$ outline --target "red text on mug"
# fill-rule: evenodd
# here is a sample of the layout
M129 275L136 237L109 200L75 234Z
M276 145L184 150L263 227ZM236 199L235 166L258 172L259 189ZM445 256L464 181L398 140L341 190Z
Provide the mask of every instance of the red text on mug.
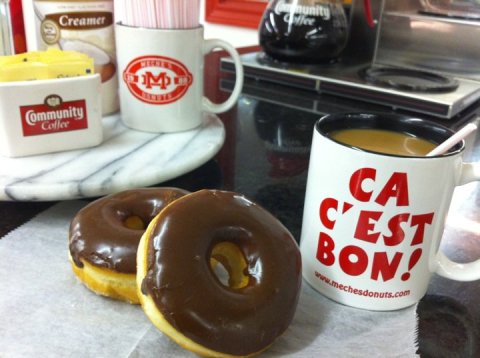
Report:
M129 62L123 73L123 80L132 94L134 96L141 101L150 104L159 105L172 103L178 100L184 96L193 81L193 76L185 65L175 59L163 56L153 55L148 55L135 58Z
M319 219L323 228L318 237L316 259L325 266L337 265L344 273L350 276L368 275L369 279L376 281L389 281L399 275L401 280L406 282L410 277L410 271L419 260L422 254L422 244L427 226L433 224L434 212L422 213L411 213L407 172L393 172L385 183L378 183L377 170L373 168L360 168L350 176L348 189L350 200L344 201L329 197L322 199L319 206ZM343 247L338 247L334 229L339 225L352 225L352 217L347 215L348 211L353 211L356 207L360 208L354 214L352 237L347 238L347 242L342 241ZM401 208L394 215L388 214L387 206ZM399 272L400 263L408 259L406 266L408 270L403 272ZM402 243L408 243L409 250L400 249ZM372 189L373 183L380 184L376 186L377 190ZM366 204L370 204L368 210L361 206ZM371 211L373 205L376 209Z

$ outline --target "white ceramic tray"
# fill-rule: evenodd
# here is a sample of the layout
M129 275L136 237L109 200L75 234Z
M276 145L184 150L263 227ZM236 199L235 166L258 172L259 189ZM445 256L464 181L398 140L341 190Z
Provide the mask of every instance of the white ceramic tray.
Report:
M225 132L222 122L214 114L205 114L203 124L194 130L168 134L159 134L136 131L129 129L122 124L119 114L103 117L104 139L101 145L92 148L19 158L0 157L0 201L42 201L61 200L94 197L132 188L155 185L189 172L213 158L223 145L225 138Z

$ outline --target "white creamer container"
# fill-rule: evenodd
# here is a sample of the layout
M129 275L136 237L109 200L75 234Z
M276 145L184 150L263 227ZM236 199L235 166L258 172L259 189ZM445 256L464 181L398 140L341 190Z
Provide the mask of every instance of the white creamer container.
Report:
M119 110L118 85L115 46L113 10L113 0L86 0L82 1L74 0L55 1L49 0L34 0L34 7L38 46L38 50L44 50L50 47L55 47L64 50L73 50L87 54L94 59L96 73L100 74L102 82L101 88L102 92L102 114L114 113Z
M94 75L46 80L6 82L0 82L0 155L11 157L17 157L77 149L95 146L101 143L103 138L103 133L101 107L100 75Z

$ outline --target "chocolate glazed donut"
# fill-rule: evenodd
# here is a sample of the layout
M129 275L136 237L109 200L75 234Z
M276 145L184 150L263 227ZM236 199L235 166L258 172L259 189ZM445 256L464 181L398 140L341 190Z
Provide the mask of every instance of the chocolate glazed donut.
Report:
M155 325L179 344L201 355L232 356L244 356L256 354L268 348L287 328L291 322L297 305L301 283L301 259L297 244L287 229L267 211L239 194L223 191L204 190L182 197L166 207L151 224L143 236L139 249L137 283L141 291L140 300L145 311ZM214 268L220 262L229 273L229 282L224 284ZM153 317L152 307L156 308L164 319ZM171 327L164 329L165 320ZM195 344L207 349L202 351ZM178 332L185 337L178 337Z
M69 250L73 271L93 292L138 304L138 298L136 292L136 255L140 239L148 224L167 204L188 193L187 191L175 188L142 188L124 191L106 196L92 202L80 210L71 222L70 229Z

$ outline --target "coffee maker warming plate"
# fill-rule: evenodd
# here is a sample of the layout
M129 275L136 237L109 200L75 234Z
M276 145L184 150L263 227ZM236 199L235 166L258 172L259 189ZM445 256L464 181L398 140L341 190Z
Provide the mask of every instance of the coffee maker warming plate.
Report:
M241 59L246 77L314 91L318 93L326 93L387 106L430 115L441 118L448 119L456 115L480 99L480 82L461 78L454 79L458 82L458 87L452 91L428 93L429 92L405 91L367 83L361 74L370 64L341 60L336 63L317 65L301 65L281 63L268 60L262 52L243 54ZM221 69L228 72L234 72L233 61L229 58L222 58Z

